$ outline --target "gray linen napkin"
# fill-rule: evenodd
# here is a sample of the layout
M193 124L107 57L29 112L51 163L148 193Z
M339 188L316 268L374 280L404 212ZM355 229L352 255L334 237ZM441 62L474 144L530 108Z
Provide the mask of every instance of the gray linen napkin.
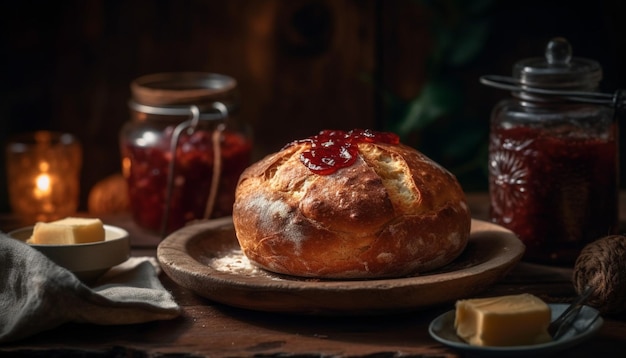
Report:
M84 284L69 271L55 264L40 252L26 244L0 233L0 343L17 340L55 327L67 322L91 323L105 325L129 324L176 318L180 313L180 308L158 279L159 265L153 257L133 258L109 270L90 287Z

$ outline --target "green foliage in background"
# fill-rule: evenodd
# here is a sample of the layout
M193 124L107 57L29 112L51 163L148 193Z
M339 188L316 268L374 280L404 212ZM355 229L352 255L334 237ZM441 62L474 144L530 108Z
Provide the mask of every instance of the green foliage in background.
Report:
M426 73L429 77L418 95L407 102L390 93L386 97L386 107L388 120L386 129L399 134L404 142L415 147L453 172L466 190L481 190L486 188L486 169L488 128L485 118L470 118L473 114L466 111L466 95L464 86L459 74L473 62L483 49L490 30L488 13L495 0L417 0L418 5L424 7L431 15L431 35L433 39L433 46L428 56Z

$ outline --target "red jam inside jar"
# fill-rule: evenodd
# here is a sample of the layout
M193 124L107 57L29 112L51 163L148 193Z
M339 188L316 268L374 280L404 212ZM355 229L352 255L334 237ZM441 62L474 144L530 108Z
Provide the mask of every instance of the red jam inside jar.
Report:
M589 136L572 131L563 135L547 134L545 129L528 127L493 128L490 146L490 178L491 216L493 221L515 232L526 245L525 259L530 261L571 265L583 246L592 241L615 231L617 224L618 189L617 184L617 153L615 140Z
M358 154L358 143L381 143L397 145L399 142L399 138L396 134L387 132L379 132L367 129L355 129L347 132L339 130L323 130L317 135L290 143L287 147L296 143L310 143L310 148L301 153L300 160L308 169L317 174L322 175L328 175L333 173L342 168L349 167L356 161Z
M204 214L210 192L213 172L215 165L211 131L199 130L191 134L184 132L180 135L177 148L172 190L166 231L171 232L183 226L189 221L202 218ZM170 147L173 126L167 128L157 142L149 146L143 146L136 142L124 142L122 146L123 155L131 165L126 174L133 217L138 226L157 232L161 230L163 226L171 151ZM222 132L221 153L221 167L220 180L214 207L211 217L218 217L231 215L237 182L240 175L249 164L252 146L250 140L239 133L227 131Z

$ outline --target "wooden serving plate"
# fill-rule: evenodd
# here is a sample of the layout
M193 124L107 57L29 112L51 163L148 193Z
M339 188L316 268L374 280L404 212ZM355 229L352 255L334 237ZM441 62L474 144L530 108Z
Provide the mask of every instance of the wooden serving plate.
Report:
M235 235L232 218L228 217L186 226L171 234L160 243L157 250L157 257L163 269L173 281L203 297L231 306L261 311L306 314L337 315L378 314L416 310L469 297L478 293L505 276L520 261L525 249L523 243L510 231L494 224L479 220L472 219L471 235L466 249L454 262L438 270L409 277L390 279L360 280L325 280L301 278L271 273L251 265L242 253Z

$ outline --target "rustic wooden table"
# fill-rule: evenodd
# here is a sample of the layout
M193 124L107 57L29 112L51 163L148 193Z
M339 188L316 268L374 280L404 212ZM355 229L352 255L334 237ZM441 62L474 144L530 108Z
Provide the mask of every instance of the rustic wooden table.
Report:
M162 282L173 294L183 309L182 315L175 320L123 326L103 326L80 324L67 324L21 341L0 345L0 355L41 356L154 357L248 357L354 357L358 356L381 357L461 357L461 353L436 342L428 333L428 325L434 318L453 307L453 303L443 305L416 312L382 316L342 317L320 317L288 315L250 311L222 305L200 297L176 284L163 274ZM504 279L483 292L484 296L511 294L527 292L535 294L549 302L568 302L575 293L571 283L571 269L541 266L522 262ZM604 317L605 322L597 335L582 344L561 353L568 357L621 356L626 349L626 315ZM473 195L469 196L474 218L483 218L486 214L486 195ZM155 255L155 248L135 248L134 255Z

